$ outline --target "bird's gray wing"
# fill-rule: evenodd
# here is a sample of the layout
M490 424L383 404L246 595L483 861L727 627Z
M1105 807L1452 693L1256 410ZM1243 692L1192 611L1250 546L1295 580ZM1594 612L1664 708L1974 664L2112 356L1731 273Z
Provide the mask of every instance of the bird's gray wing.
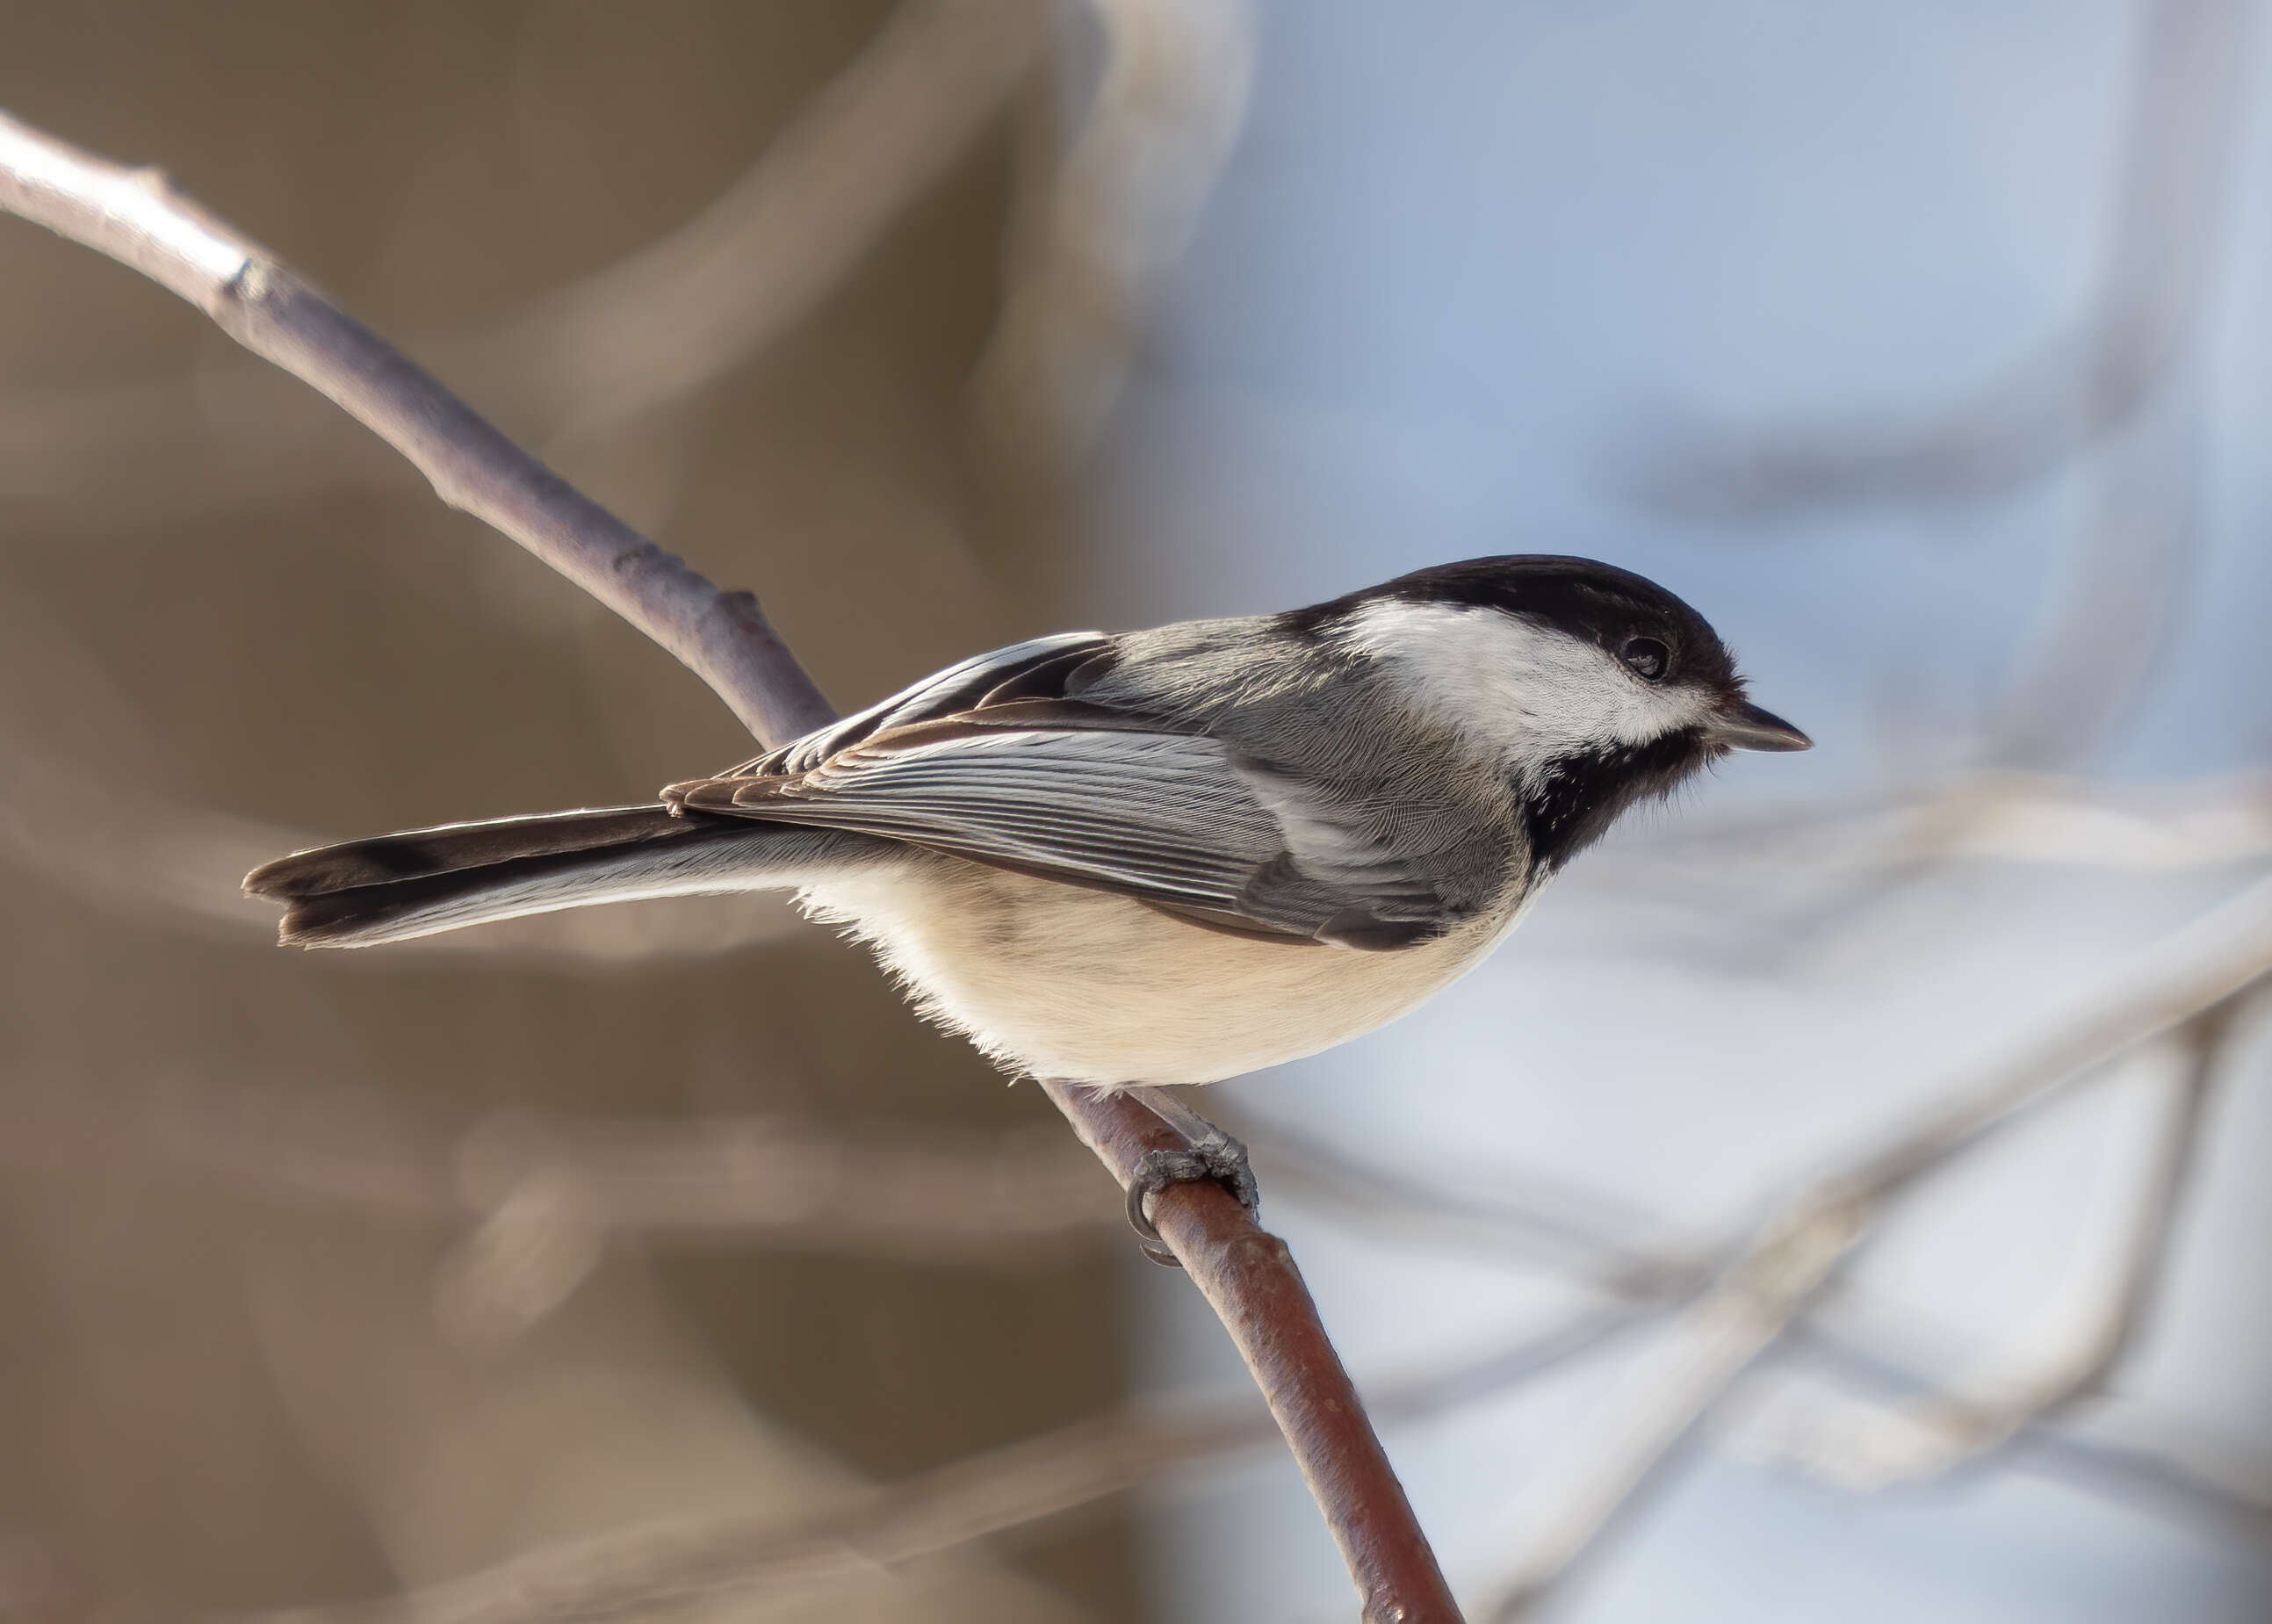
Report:
M674 787L666 795L687 808L864 833L1167 904L1234 914L1248 878L1284 849L1275 822L1228 767L1225 752L1216 741L1185 734L958 725L952 721L896 730L850 747L804 775L717 780Z
M1220 927L1287 941L1325 941L1384 949L1430 939L1473 909L1373 841L1362 810L1286 768L1265 765L1166 720L1083 700L1078 675L1113 657L1110 640L1078 636L1045 640L968 662L881 706L727 775L672 786L664 796L676 808L859 832L1125 895Z

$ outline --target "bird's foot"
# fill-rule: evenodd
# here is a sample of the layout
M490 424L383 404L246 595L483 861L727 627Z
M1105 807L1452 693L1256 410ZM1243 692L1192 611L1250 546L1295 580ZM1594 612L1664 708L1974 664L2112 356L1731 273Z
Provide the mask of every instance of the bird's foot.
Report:
M1259 1215L1259 1189L1244 1143L1172 1101L1144 1089L1144 1102L1187 1140L1184 1148L1164 1148L1147 1152L1136 1164L1127 1189L1127 1216L1147 1258L1170 1268L1182 1266L1148 1216L1149 1199L1177 1183L1210 1181L1221 1184L1258 1223Z

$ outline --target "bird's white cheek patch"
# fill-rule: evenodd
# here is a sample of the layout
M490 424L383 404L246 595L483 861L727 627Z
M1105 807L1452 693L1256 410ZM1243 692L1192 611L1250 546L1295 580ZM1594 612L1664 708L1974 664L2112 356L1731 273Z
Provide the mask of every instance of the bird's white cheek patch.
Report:
M1517 758L1650 741L1701 719L1707 700L1691 689L1654 687L1637 677L1606 651L1592 643L1491 609L1389 601L1367 605L1353 617L1348 635L1353 645L1394 667L1423 711Z

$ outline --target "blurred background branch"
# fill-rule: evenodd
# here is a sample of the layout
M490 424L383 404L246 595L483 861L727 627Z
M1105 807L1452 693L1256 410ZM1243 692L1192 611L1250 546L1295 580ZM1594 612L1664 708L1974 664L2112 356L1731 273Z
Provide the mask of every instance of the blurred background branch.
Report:
M2248 54L2258 9L2252 0L2149 0L2138 11L2141 38L2119 172L2112 179L2096 285L2074 330L1972 393L1907 424L1884 411L1817 427L1825 413L1808 413L1805 426L1728 430L1691 426L1655 455L1638 486L1652 501L1684 514L1753 523L1836 504L1970 504L2052 473L2128 424L2164 385L2192 338L2215 265Z
M1845 1413L1789 1426L1783 1447L1794 1462L1827 1478L1868 1489L1946 1474L2007 1445L2026 1428L2100 1395L2135 1342L2164 1272L2177 1214L2194 1166L2208 1099L2234 1010L2221 1004L2197 1016L2181 1037L2185 1064L2166 1083L2158 1137L2148 1146L2129 1219L2084 1312L2056 1347L2037 1355L2026 1367L1980 1372L1961 1385L1888 1411Z
M1953 1104L1815 1183L1762 1224L1753 1241L1726 1266L1711 1290L1685 1313L1669 1365L1637 1381L1627 1414L1596 1455L1553 1494L1553 1511L1525 1538L1526 1553L1484 1618L1511 1620L1530 1615L1742 1376L1786 1334L1896 1199L1951 1157L2042 1102L2055 1088L2083 1080L2133 1046L2218 1008L2272 971L2272 882L2264 882L2176 935L2093 999L1950 1089ZM2157 1212L2183 1176L2181 1150L2146 1206ZM2142 1242L2136 1268L2142 1282L2155 1248Z
M1146 308L1162 276L1181 257L1242 127L1253 67L1253 24L1249 0L1088 0L1096 47L1068 59L1090 70L1093 89L1060 85L1060 98L1083 109L1069 139L1047 128L1028 144L1011 273L1000 315L972 380L979 428L1014 470L1078 461L1097 438L1138 355Z
M542 294L476 332L437 335L415 347L501 422L541 447L592 438L693 394L745 364L792 328L852 272L892 224L983 134L1040 54L1048 11L1037 0L908 0L838 76L811 98L739 177L691 219L608 264ZM15 498L56 497L78 506L161 501L166 513L200 505L280 502L340 485L401 483L400 466L264 370L226 360L191 374L71 392L0 392L0 490ZM101 477L123 457L146 472L134 483Z

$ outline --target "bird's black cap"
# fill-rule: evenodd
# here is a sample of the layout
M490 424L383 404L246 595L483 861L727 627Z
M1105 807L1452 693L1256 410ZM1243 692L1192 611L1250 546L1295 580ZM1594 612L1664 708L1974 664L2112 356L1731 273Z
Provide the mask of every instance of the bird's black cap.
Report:
M1671 652L1667 678L1737 694L1742 687L1731 655L1707 621L1686 602L1645 577L1596 560L1557 555L1509 555L1473 559L1422 569L1330 602L1290 612L1281 618L1287 630L1313 634L1325 631L1371 602L1395 602L1493 608L1528 618L1615 650L1637 635L1656 638Z

